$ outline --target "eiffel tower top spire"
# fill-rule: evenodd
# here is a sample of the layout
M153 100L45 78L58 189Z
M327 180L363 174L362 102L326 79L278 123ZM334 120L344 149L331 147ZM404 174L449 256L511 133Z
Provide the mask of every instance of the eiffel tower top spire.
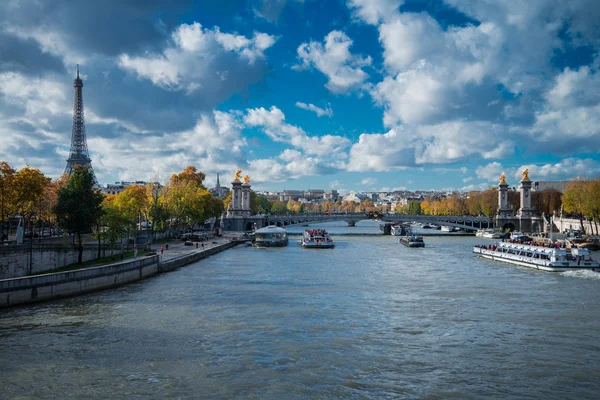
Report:
M79 75L79 65L77 65L77 76L74 80L74 97L73 122L71 144L70 153L65 170L65 171L69 176L72 172L76 165L86 166L92 169L91 162L88 152L85 125L83 99L82 93L83 83Z

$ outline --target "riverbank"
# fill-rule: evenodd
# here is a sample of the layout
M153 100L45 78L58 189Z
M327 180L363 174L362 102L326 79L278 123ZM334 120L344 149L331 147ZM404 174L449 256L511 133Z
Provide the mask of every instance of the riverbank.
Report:
M117 287L129 283L138 281L164 272L168 272L218 253L246 241L228 238L219 238L209 242L198 243L193 246L185 246L183 242L173 242L160 248L153 247L156 252L144 257L98 266L67 271L0 280L0 308L56 299L84 294L89 292Z

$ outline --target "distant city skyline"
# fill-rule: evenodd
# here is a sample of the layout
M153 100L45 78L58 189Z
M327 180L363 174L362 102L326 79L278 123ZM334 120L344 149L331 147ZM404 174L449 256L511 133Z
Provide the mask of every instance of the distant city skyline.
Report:
M504 171L510 186L517 186L522 169L528 168L533 181L562 181L578 176L600 177L600 28L600 8L595 1L562 2L553 0L517 3L496 1L450 0L343 0L335 1L299 0L159 1L121 7L120 2L40 2L22 0L6 3L0 16L0 158L18 169L28 164L55 178L63 173L69 153L73 120L73 80L79 63L85 87L85 118L88 148L98 183L165 180L191 164L206 174L206 187L213 187L219 172L221 186L228 187L237 168L251 176L253 190L318 189L351 192L390 192L396 190L468 190L489 188Z

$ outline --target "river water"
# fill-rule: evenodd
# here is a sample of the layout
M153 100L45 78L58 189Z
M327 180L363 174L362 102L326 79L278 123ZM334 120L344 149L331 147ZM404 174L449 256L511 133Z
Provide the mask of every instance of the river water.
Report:
M399 244L396 237L342 236L353 228L329 226L338 233L335 250L303 250L296 235L287 248L274 249L234 248L176 271L120 288L68 299L0 311L0 398L17 399L49 398L122 399L225 399L232 398L281 399L383 399L387 398L462 399L597 399L600 395L600 273L546 273L474 257L471 251L474 243L490 243L476 237L427 237L425 249L409 249ZM357 229L376 232L376 225L361 224Z

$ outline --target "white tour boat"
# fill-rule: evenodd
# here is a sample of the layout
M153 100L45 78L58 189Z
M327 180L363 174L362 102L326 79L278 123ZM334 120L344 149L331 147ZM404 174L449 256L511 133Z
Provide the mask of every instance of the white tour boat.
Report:
M573 248L570 252L563 248L528 245L516 243L501 242L490 245L478 246L473 247L473 252L485 258L553 272L559 272L571 270L585 270L600 271L600 264L592 259L588 250L584 249Z
M335 247L335 242L331 238L326 230L322 229L312 229L304 231L302 239L302 247L305 248L326 249Z

